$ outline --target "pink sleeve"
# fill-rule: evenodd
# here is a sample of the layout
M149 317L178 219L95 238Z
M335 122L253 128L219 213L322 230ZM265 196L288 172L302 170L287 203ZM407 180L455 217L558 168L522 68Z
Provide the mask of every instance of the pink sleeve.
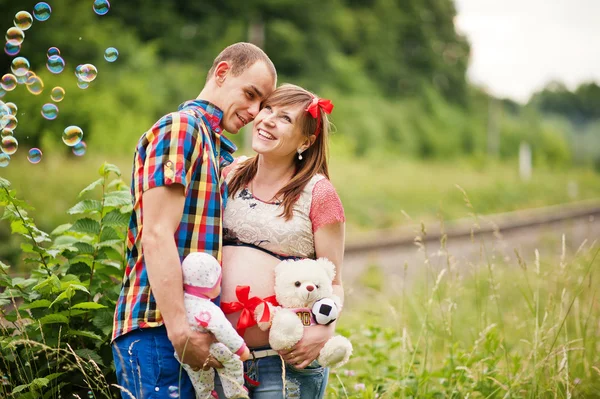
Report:
M329 180L325 178L316 183L313 189L313 192L309 217L312 222L312 227L314 233L321 227L328 224L345 222L344 210L340 199L335 189Z
M221 173L222 173L222 179L226 179L230 172L239 166L239 163L249 158L245 156L241 156L236 158L235 158L233 162L229 165L224 168L223 169Z

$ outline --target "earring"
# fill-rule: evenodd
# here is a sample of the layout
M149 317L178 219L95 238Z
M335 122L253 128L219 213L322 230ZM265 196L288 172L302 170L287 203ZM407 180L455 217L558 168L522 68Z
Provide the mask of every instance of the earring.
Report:
M301 154L302 154L302 151L300 150L298 150L298 160L302 160L303 158Z

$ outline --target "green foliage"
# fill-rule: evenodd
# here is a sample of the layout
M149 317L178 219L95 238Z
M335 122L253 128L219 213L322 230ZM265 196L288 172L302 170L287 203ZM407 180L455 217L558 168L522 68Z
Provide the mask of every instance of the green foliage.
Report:
M18 199L8 180L0 179L0 204L4 209L3 219L10 223L12 234L22 236L23 261L33 269L26 278L13 276L10 266L0 262L0 303L3 317L0 347L3 362L0 366L8 379L0 387L1 397L14 398L56 397L57 393L87 396L90 390L95 397L112 397L109 386L115 382L110 343L112 328L112 318L124 267L124 238L132 206L129 192L121 177L119 169L113 165L104 163L99 170L100 178L82 190L79 197L100 191L99 199L83 199L69 210L69 214L80 216L72 223L60 226L50 234L39 229L29 215L31 208L23 201Z

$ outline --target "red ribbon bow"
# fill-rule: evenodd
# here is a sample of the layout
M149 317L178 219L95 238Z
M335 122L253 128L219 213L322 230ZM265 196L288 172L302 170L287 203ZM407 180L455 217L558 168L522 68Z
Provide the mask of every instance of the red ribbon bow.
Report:
M310 113L313 118L317 118L318 114L318 109L321 108L326 114L330 114L332 111L334 106L329 99L321 99L314 97L311 103L306 110L306 111Z
M243 337L246 329L257 324L254 315L255 308L264 302L265 305L265 310L259 322L268 322L270 319L270 312L267 303L268 302L275 306L278 305L275 295L270 296L263 299L256 297L249 297L250 287L248 286L237 286L236 288L236 296L238 300L237 302L225 302L221 303L221 308L225 314L228 314L241 311L236 327L238 334Z
M323 110L326 114L330 114L334 107L330 100L326 99L320 99L315 96L312 101L310 105L308 106L306 110L313 118L317 118L317 126L314 134L317 136L319 135L321 128L321 115L319 109Z

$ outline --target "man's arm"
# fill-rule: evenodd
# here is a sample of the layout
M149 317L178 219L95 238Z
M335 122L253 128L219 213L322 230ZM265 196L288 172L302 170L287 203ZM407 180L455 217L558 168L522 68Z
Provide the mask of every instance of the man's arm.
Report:
M162 316L167 330L168 336L181 360L194 368L202 368L209 354L209 347L215 338L210 334L193 331L188 324L183 298L183 283L180 259L174 237L181 220L185 202L184 187L178 183L173 185L156 187L145 191L142 196L143 214L142 248L152 292ZM207 365L209 367L220 367L219 363L211 358Z

